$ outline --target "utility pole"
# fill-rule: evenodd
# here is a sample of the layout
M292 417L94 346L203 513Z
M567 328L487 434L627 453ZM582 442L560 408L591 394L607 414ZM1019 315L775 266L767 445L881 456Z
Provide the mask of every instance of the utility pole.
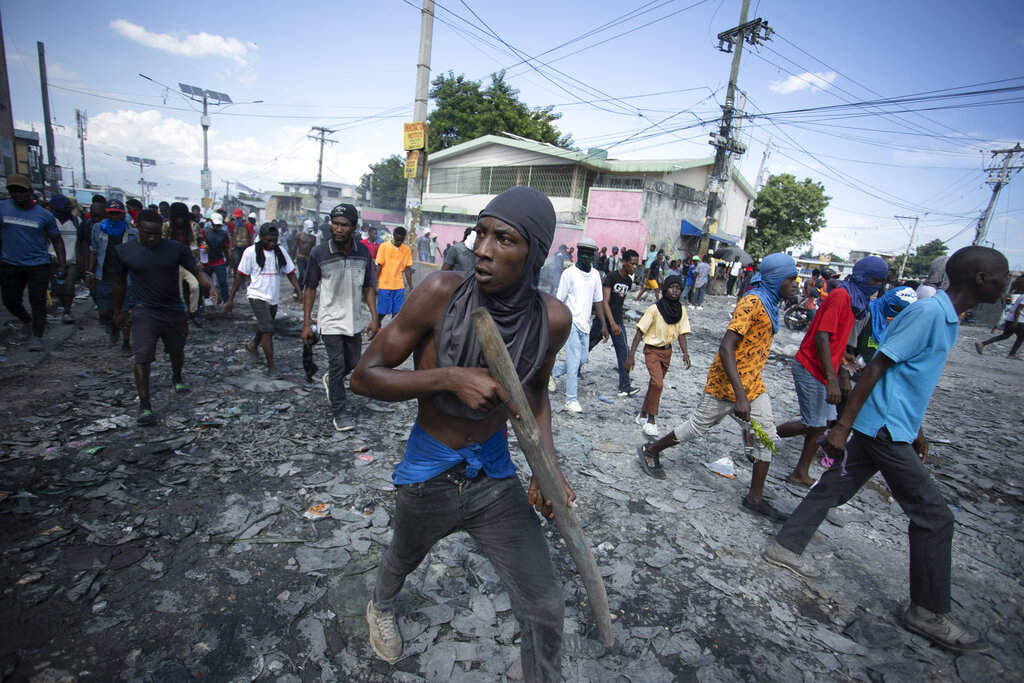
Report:
M769 39L773 31L763 19L747 20L750 0L743 0L739 25L718 35L720 51L733 53L730 77L719 131L711 134L711 143L716 149L715 160L708 181L708 191L707 209L699 250L701 255L706 254L709 246L711 226L714 222L724 201L731 168L733 155L742 155L746 150L746 146L733 139L733 121L736 111L735 101L737 88L737 81L743 44L758 45L761 41Z
M224 202L226 202L230 195L230 187L231 181L227 180L224 180L225 188Z
M919 220L919 217L915 216L894 216L898 221L899 219L907 220L914 219L914 224L910 236L906 251L903 258L897 279L902 281L907 261L915 239Z
M44 172L44 178L50 187L51 194L58 194L59 190L55 154L55 145L53 129L50 117L50 109L48 91L48 84L45 57L45 47L43 42L37 42L38 57L42 99L43 113L47 151L48 167Z
M421 14L421 27L417 69L416 87L414 101L414 121L425 124L427 113L427 104L429 88L433 22L434 18L434 0L423 0ZM415 236L419 220L423 189L423 179L426 174L427 162L426 145L424 141L424 146L420 153L416 176L407 179L406 207L404 224L410 233L410 238Z
M203 167L201 173L201 187L203 191L203 197L202 204L203 208L210 208L214 205L211 195L213 185L208 160L208 132L212 121L208 113L208 105L211 100L216 105L233 104L231 97L224 93L205 89L190 85L179 83L179 90L182 94L196 102L202 102L203 108L200 122L203 132L203 145L204 153ZM148 80L154 80L142 74L138 74Z
M140 188L140 201L146 206L147 188L156 186L156 183L146 183L144 176L144 168L148 166L156 166L155 160L145 158L141 158L133 156L127 156L125 160L134 165L138 165L140 169L140 178L139 182Z
M315 126L311 129L319 134L317 135L309 135L309 139L318 140L320 145L317 177L315 198L316 206L316 214L315 223L318 227L320 223L320 215L322 192L322 177L323 157L324 143L332 143L336 142L327 138L326 135L331 135L336 131L323 127Z
M18 172L17 167L14 131L6 57L3 39L3 33L2 20L0 20L0 171L4 176Z
M989 177L985 182L993 186L992 196L986 208L979 221L973 245L977 246L981 245L986 235L989 221L999 193L1004 185L1009 184L1010 172L1017 172L1024 168L1021 164L1010 165L1016 155L1021 154L1024 150L1019 142L1014 148L991 151L992 156L1005 155L1001 168L995 166L984 169L989 172Z
M80 143L81 158L83 182L83 187L88 189L88 183L86 171L85 152L85 141L87 138L87 112L76 108L75 112L77 127L77 133Z
M770 153L771 146L773 138L769 135L759 168L758 173L754 185L754 197L748 202L742 225L742 231L739 237L743 238L747 230L750 217L754 203L761 187L765 165Z

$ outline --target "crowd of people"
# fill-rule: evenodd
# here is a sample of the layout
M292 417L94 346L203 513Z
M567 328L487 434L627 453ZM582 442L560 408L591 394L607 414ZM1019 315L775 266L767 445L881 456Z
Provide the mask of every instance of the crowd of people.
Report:
M895 280L885 260L867 256L831 288L819 272L804 281L804 300L813 299L813 316L791 367L800 416L777 425L761 374L780 324L780 308L800 292L796 262L787 254L775 253L750 266L700 256L670 261L652 244L643 259L634 249L603 248L586 238L549 256L555 225L554 209L544 193L518 186L493 198L461 241L442 253L443 266L412 287L412 255L404 228L396 227L387 241L359 230L359 211L349 203L331 209L326 237L308 220L299 231L274 220L260 224L240 209L203 213L182 203L149 206L96 196L80 221L67 198L52 197L46 208L33 201L28 180L15 175L6 178L10 199L0 201L3 304L23 323L30 350L44 348L47 288L60 301L62 323L74 323L71 301L78 281L88 285L101 325L133 356L140 425L155 423L149 378L160 340L169 358L174 392L190 390L182 369L190 322L201 325L200 308L220 304L229 316L242 284L255 327L245 349L264 358L268 373L276 373L273 336L283 280L302 303L302 341L307 349L323 340L329 366L322 378L335 430L353 430L359 415L346 390L380 401L417 401L417 417L393 477L397 489L393 537L380 562L366 614L373 652L390 663L402 658L403 644L394 609L402 584L438 540L460 529L470 533L496 567L522 631L522 661L525 680L558 679L564 603L535 509L550 518L553 499L570 506L575 496L564 476L561 490L540 491L534 480L524 492L509 453L506 420L531 410L556 470L550 396L563 376L567 414L586 414L577 379L594 345L611 340L615 350L618 397L638 395L632 379L640 343L649 380L636 419L643 435L635 452L640 473L660 480L668 477L661 458L670 448L689 447L728 416L742 425L742 451L754 469L740 508L783 525L764 553L766 560L813 582L819 575L801 555L830 507L845 503L879 470L910 520L910 605L905 616L907 628L955 651L982 651L987 645L950 616L950 574L953 519L924 464L929 447L920 425L948 354L957 338L960 316L979 304L1000 301L1010 280L1007 261L997 250L979 247L960 249L944 265L945 280L928 292ZM684 416L673 405L668 412L679 425L660 435L661 393L677 345L686 368L692 366L686 340L696 323L686 312L701 310L712 283L719 294L739 297L708 372L700 402ZM801 455L788 481L810 487L809 464L820 454L826 471L791 515L769 504L762 491L778 438L804 437ZM518 406L488 371L469 316L480 306L494 319L529 403ZM1012 357L1020 347L1024 283L1017 278L1001 335L977 344L977 351L1016 334ZM624 304L634 288L637 301L650 291L655 298L634 325L625 324ZM31 313L21 303L27 286Z

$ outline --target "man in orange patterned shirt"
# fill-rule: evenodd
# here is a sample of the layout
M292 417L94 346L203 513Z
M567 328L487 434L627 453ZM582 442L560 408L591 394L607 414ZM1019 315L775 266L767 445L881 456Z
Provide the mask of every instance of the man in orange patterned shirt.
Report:
M760 264L759 280L751 291L739 301L709 372L704 394L687 421L656 442L638 447L640 464L645 473L656 478L666 478L660 463L660 454L666 448L700 437L731 413L741 423L756 421L770 437L776 433L770 403L761 375L769 354L773 337L779 326L778 303L795 295L797 270L793 259L784 253L768 255ZM771 460L773 447L755 440L755 447L747 451L754 464L749 492L742 498L742 509L782 523L788 516L763 499L763 487Z

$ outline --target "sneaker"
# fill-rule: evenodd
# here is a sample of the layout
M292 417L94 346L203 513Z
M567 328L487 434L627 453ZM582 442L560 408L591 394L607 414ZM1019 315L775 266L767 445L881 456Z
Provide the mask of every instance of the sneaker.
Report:
M335 430L339 432L344 432L354 430L354 425L350 424L347 415L341 414L334 417L332 421L332 424Z
M636 415L635 421L637 425L642 427L646 422L646 417L642 415L644 414L642 413L638 413L637 417Z
M376 655L390 664L397 662L401 657L403 649L402 638L395 619L393 611L378 610L374 606L372 600L367 603L366 616L369 632L370 646Z
M329 372L325 372L322 378L322 382L326 393L326 396L328 403L330 400Z
M696 310L704 310L704 308L701 304L700 306L697 306Z
M988 643L959 626L950 614L938 614L919 606L912 604L905 613L905 625L908 630L923 636L948 649L961 652L983 652L989 649Z
M181 394L186 393L190 391L190 386L186 382L182 381L178 381L173 384L173 388L175 393Z
M583 410L579 402L575 400L571 401L567 401L565 405L565 411L572 413L582 413Z
M763 555L766 561L774 565L788 569L803 578L812 581L820 581L821 575L813 570L803 559L801 555L794 553L780 545L777 541L773 541L765 550Z
M981 342L975 342L974 346L976 351L979 355L983 355L984 351L984 344Z
M139 412L136 419L136 424L141 425L152 425L155 421L155 415L151 409L147 408L140 408Z
M666 475L664 470L660 463L660 456L648 454L647 449L647 443L637 447L638 459L641 467L645 474L657 479L665 479Z
M770 504L767 500L763 499L757 503L753 503L749 501L748 496L742 496L741 505L742 509L753 514L763 516L775 522L782 523L788 520L790 515L782 512Z
M556 388L556 383L554 377L550 376L549 375L548 386L548 391L551 392L555 392L557 387Z
M73 316L69 313L64 313L61 318L61 322L64 324L74 324L75 321Z
M639 391L639 388L632 388L627 390L618 392L618 397L627 397L636 395Z
M203 324L199 316L195 313L189 313L189 320L191 324L198 328L202 328Z
M642 427L642 430L645 435L653 437L659 437L659 431L656 425L649 422L645 422Z
M45 345L42 338L33 336L29 341L29 348L28 346L30 352L40 352L45 351Z

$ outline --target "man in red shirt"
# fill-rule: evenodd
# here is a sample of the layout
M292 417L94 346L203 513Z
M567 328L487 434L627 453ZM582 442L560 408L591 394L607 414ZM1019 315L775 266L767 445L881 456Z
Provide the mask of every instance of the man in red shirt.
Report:
M885 284L888 266L880 257L868 256L857 261L850 276L827 297L823 299L806 333L791 367L800 407L800 418L777 426L778 437L785 438L804 435L804 443L799 461L788 479L793 482L809 486L815 481L809 476L809 466L817 450L817 440L825 431L828 421L836 418L835 406L851 389L850 376L840 367L856 319L863 319L868 313L867 301Z

